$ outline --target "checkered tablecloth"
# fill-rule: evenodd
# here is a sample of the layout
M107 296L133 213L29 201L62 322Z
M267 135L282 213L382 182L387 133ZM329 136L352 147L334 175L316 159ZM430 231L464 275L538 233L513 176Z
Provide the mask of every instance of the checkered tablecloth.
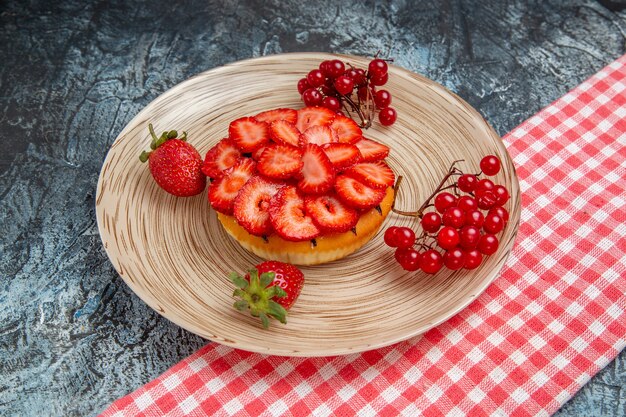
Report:
M433 416L492 415L531 416L552 414L626 346L626 59L625 55L509 133L504 140L518 170L522 194L522 218L516 245L500 277L474 303L453 318L417 338L366 353L326 358L288 358L251 353L211 343L181 362L150 383L113 403L101 416L169 415L336 416Z

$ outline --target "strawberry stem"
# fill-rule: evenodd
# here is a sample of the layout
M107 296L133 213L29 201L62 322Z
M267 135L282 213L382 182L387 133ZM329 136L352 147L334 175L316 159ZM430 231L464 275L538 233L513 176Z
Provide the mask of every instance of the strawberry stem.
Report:
M237 288L233 292L233 296L239 299L233 303L233 307L239 311L249 310L251 315L260 319L264 328L268 328L270 323L270 318L274 318L284 324L286 323L287 312L285 308L276 302L275 299L284 297L288 294L281 288L273 285L275 274L274 272L267 272L259 275L257 269L251 269L248 273L249 280L243 277L237 273L233 272L229 275L230 279Z

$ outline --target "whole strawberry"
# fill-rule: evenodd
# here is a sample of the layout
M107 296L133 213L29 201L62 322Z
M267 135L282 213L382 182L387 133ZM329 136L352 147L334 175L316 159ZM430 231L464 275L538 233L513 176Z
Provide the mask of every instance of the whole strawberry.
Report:
M206 175L201 171L202 163L201 157L197 150L186 141L186 131L179 139L177 130L172 130L168 132L163 132L161 136L157 137L151 123L149 125L149 131L153 139L150 146L152 150L148 152L144 151L140 156L141 162L149 161L149 166L152 176L160 187L170 194L181 197L192 196L203 192L206 186Z
M304 283L304 274L293 265L276 261L266 261L256 265L256 269L252 269L243 277L236 272L230 273L230 279L238 288L234 290L233 296L239 298L233 305L239 312L249 309L252 316L260 318L264 328L269 328L269 317L275 318L285 325L287 312L293 305L300 294Z

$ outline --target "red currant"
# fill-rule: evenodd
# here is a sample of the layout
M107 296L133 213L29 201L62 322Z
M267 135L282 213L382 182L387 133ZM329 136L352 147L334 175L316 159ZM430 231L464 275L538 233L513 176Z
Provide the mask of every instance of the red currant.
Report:
M496 204L497 206L501 206L505 204L508 200L509 198L509 193L505 187L501 185L495 185L493 190L492 191L496 196Z
M449 226L445 226L437 233L437 242L440 247L444 249L449 250L454 248L458 246L460 242L460 237L457 229Z
M476 268L481 264L482 260L482 255L480 251L476 249L470 249L472 250L465 251L465 260L464 267L471 270Z
M443 260L444 264L448 269L452 270L456 270L460 269L464 266L465 262L465 253L462 249L458 248L454 248L446 252L443 256Z
M397 237L396 239L397 232L399 228L398 226L392 226L385 230L384 237L384 243L391 247L397 247Z
M413 230L407 227L399 227L396 231L395 235L396 246L401 248L405 248L413 246L416 238Z
M492 234L496 234L500 232L504 227L504 221L495 213L491 212L485 216L485 220L483 225L483 229L487 232Z
M478 204L479 209L488 210L495 206L497 202L497 196L491 191L481 191L477 192Z
M476 176L472 174L462 174L458 179L457 184L460 190L466 192L472 192L475 188L478 182L478 180Z
M362 86L357 89L357 93L359 100L364 101L373 99L374 91L370 88L366 86Z
M368 71L370 75L370 76L387 74L388 70L388 66L385 60L378 58L371 60L368 66Z
M484 217L483 213L478 210L472 210L465 213L465 224L481 228L484 222Z
M326 78L325 77L323 73L318 69L314 69L309 72L306 79L311 87L318 87L324 84Z
M341 108L341 104L339 100L335 97L331 96L326 96L322 101L322 106L327 108L335 112L339 111Z
M442 220L440 214L436 212L428 212L423 215L421 222L422 227L426 232L430 233L434 233L438 231L442 224Z
M387 107L379 111L379 119L380 123L384 126L389 126L396 122L397 116L396 110L391 107Z
M331 78L336 78L343 74L345 71L345 66L343 62L337 59L334 59L329 62L327 69L327 73L326 75Z
M447 209L456 205L457 201L456 197L452 194L448 192L442 192L437 194L434 200L434 205L436 210L441 213L444 213Z
M388 80L388 73L384 73L383 75L377 76L371 76L370 81L371 84L375 86L381 86L386 84Z
M306 78L303 78L298 81L297 87L299 94L301 94L302 95L305 91L311 87L308 82Z
M487 255L491 255L497 251L499 244L499 240L495 235L491 234L486 234L481 236L477 248L482 254Z
M383 109L389 106L391 102L391 94L386 90L377 90L374 96L374 101L376 105L379 109Z
M302 97L304 102L306 106L316 106L321 104L323 99L322 95L317 89L313 88L309 88L303 93Z
M482 191L491 191L495 188L495 184L489 179L485 178L480 180L477 182L475 189L477 192Z
M462 227L465 223L465 212L457 207L450 207L446 209L442 216L442 221L445 226L453 227L458 229Z
M338 93L342 95L347 95L351 93L354 87L354 83L353 79L345 75L342 75L337 78L334 83L334 86Z
M509 215L508 211L504 208L500 206L499 206L492 208L489 212L489 213L493 213L499 216L503 221L505 226L509 219Z
M476 226L466 225L461 229L459 233L460 237L460 246L465 249L472 249L476 248L478 244L481 237L480 229Z
M500 171L501 165L500 160L496 156L492 155L488 155L483 158L480 162L480 168L482 172L489 176L496 175Z
M366 83L366 75L364 70L360 68L356 68L355 71L353 78L354 81L356 86L365 85Z
M397 261L404 270L410 271L414 271L419 270L422 256L416 249L412 248L399 248L395 250L394 256Z
M429 249L422 253L420 267L425 273L434 274L438 272L442 268L443 264L443 257L440 253L433 249Z
M465 195L464 196L460 196L457 201L457 206L465 212L478 209L478 205L475 199L469 196Z

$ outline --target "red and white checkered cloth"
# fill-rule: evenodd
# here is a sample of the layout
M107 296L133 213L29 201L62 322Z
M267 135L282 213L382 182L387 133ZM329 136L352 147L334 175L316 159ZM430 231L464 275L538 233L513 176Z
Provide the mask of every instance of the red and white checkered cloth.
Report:
M531 416L552 414L626 346L626 105L626 54L507 135L504 140L518 170L522 193L521 223L516 245L500 277L474 303L453 318L417 338L366 353L326 358L288 358L251 353L211 343L145 386L113 403L101 416L214 415L313 416L433 416L492 415Z

